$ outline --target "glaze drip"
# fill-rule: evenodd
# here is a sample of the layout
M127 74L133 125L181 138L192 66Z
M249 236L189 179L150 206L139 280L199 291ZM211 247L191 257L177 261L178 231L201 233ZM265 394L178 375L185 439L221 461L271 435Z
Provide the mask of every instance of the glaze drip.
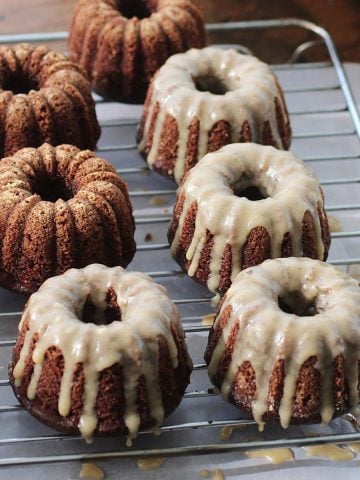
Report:
M70 414L71 406L71 394L73 378L78 365L82 365L84 380L83 405L78 427L84 438L90 441L97 427L96 405L100 373L113 365L122 366L125 401L125 412L124 419L130 438L135 437L141 423L138 407L138 384L141 377L145 379L150 412L156 426L162 423L164 416L164 410L158 376L159 364L159 338L165 338L172 368L176 369L178 365L178 349L173 333L173 329L182 339L184 335L180 324L178 311L167 295L165 289L143 274L125 271L120 267L110 268L94 264L81 270L71 269L61 276L52 278L46 281L37 293L31 296L19 326L19 330L27 328L24 343L18 360L12 371L16 387L20 387L25 371L25 362L28 356L32 342L37 338L35 348L32 354L34 369L27 391L28 400L33 400L36 395L37 384L41 374L46 353L50 347L57 347L64 357L64 366L58 400L58 413L64 417ZM108 306L108 292L110 288L121 312L121 321L113 321L107 325L91 322L85 323L81 320L85 305L90 295L94 305L104 311ZM188 356L187 361L190 369L190 360Z
M174 170L171 174L179 184L188 168L187 164L188 148L191 135L191 125L194 119L200 120L200 126L196 162L208 152L208 145L210 130L219 122L229 123L231 130L229 143L243 141L242 136L244 124L250 133L250 141L257 143L264 143L264 125L268 125L270 136L266 142L280 148L288 149L289 138L283 138L278 123L280 117L290 132L286 107L283 100L283 96L276 78L269 66L252 56L239 53L234 50L225 50L213 47L208 47L201 50L192 49L183 54L173 55L159 71L154 78L151 101L147 109L143 135L139 145L140 152L146 153L148 165L152 168L157 165L162 139L163 127L169 116L176 120L179 136L176 146L176 153L172 152ZM156 117L154 125L155 111L161 105L160 113ZM148 144L150 135L152 138L150 148Z
M216 152L207 154L189 173L186 179L179 188L177 199L184 198L183 208L171 246L171 253L175 258L188 213L193 205L197 205L197 210L194 233L186 253L188 275L194 276L199 266L202 251L206 242L207 232L214 236L211 251L207 285L210 290L216 292L219 288L222 260L225 249L230 247L232 256L231 277L232 282L243 266L242 251L251 231L260 226L265 228L270 237L270 258L282 257L282 248L285 235L289 235L291 240L292 256L304 256L304 251L302 231L304 215L309 212L314 221L316 237L316 255L320 260L325 258L325 248L322 236L322 229L318 211L324 212L323 196L321 188L313 172L299 159L289 152L280 151L268 146L245 143L226 146ZM265 198L254 200L234 195L234 190L241 192L248 188L250 182Z
M264 414L278 414L282 427L287 428L293 415L296 396L297 382L301 368L311 357L316 359L315 368L320 374L320 390L319 411L322 422L327 424L339 411L333 390L334 361L340 357L344 360L343 382L347 385L348 402L340 408L356 411L359 401L358 379L360 355L360 291L358 282L345 273L326 263L305 258L266 260L263 264L245 270L239 274L226 294L224 302L214 323L213 332L218 330L223 311L231 312L211 355L207 360L210 379L218 386L217 373L235 326L238 328L229 365L220 386L223 397L228 399L233 395L239 370L246 362L250 363L255 375L256 392L251 404L252 415L259 425L264 426ZM315 302L317 312L314 316L298 316L279 309L278 298L295 291L299 292L305 303ZM273 371L279 360L284 362L285 376L279 406L275 405L269 397Z

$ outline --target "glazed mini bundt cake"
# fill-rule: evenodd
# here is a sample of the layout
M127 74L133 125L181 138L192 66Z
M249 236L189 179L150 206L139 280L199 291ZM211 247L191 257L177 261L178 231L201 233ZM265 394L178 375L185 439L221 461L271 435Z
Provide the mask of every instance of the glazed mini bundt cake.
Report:
M3 158L0 163L0 286L24 293L33 293L48 277L60 274L73 267L80 267L97 262L112 266L127 266L135 252L134 229L134 221L126 184L120 179L112 165L89 150L82 151L71 145L52 146L45 144L38 148L26 148L19 151L12 157Z
M91 95L90 85L82 70L61 53L50 50L44 46L37 47L26 44L20 44L13 47L5 46L0 46L0 157L11 155L21 148L28 147L38 147L46 142L55 145L66 143L73 144L80 148L94 148L100 135L100 128L97 121L94 102Z
M191 168L208 152L214 151L229 143L244 142L251 142L274 146L280 149L289 149L291 132L287 110L281 88L270 67L253 56L213 47L208 47L201 50L192 49L185 53L172 56L155 76L148 92L138 133L139 151L146 159L149 166L161 174L179 183L187 171Z
M206 155L199 163L188 172L179 188L168 235L172 255L188 274L214 292L224 293L240 270L260 263L269 258L296 256L303 256L323 260L327 258L330 241L330 236L321 187L313 173L302 161L289 152L278 150L273 147L248 143L228 145L217 151Z
M326 263L306 258L285 258L266 261L260 265L246 269L239 274L224 297L209 336L205 357L210 379L221 391L223 397L252 416L261 427L268 421L279 421L285 429L290 423L328 423L334 417L357 409L359 403L360 345L360 290L358 282L345 273Z
M68 46L71 59L79 63L87 72L92 82L93 88L102 96L123 101L142 103L144 101L148 85L153 75L169 56L192 47L202 48L206 42L205 28L201 14L191 0L79 0L76 6L70 32Z
M95 264L82 269L71 269L63 275L47 280L36 293L31 296L23 314L10 368L10 379L17 397L30 413L50 426L69 433L81 433L86 440L91 440L93 435L106 435L120 432L134 438L139 430L160 425L165 417L177 407L189 382L192 365L187 351L178 311L167 295L165 288L157 284L149 277L141 273L127 272L120 267L111 268Z

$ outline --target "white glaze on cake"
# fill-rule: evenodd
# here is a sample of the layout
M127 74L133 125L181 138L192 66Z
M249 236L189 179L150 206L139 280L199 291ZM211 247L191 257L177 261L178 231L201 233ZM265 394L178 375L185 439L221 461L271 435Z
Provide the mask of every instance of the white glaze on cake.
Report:
M103 370L117 363L123 367L124 389L126 406L124 420L129 432L130 438L136 436L140 423L137 405L137 384L141 375L145 377L151 414L158 426L164 418L164 411L158 377L158 346L159 336L163 336L167 343L172 366L176 368L178 364L178 353L171 329L175 327L181 339L184 336L177 309L167 295L165 288L157 284L149 277L141 273L127 272L120 267L109 268L102 265L93 264L83 269L71 269L61 276L51 278L44 283L38 292L32 295L25 310L19 326L20 331L24 323L28 321L28 329L19 359L13 370L16 387L21 384L30 345L34 335L39 334L39 339L33 352L32 358L35 364L34 372L27 393L28 399L34 399L46 351L52 346L59 348L64 356L64 369L59 397L58 408L60 415L68 416L71 405L71 391L73 376L77 364L83 364L85 383L82 414L80 418L79 428L84 438L90 440L97 426L97 418L95 408L99 375ZM93 304L102 311L106 308L106 293L110 287L114 289L121 312L121 321L114 321L107 325L97 325L93 323L84 323L80 320L86 299L90 293ZM191 362L188 357L189 367Z
M224 303L214 324L215 328L223 310L230 305L232 312L209 362L209 377L213 379L234 326L239 326L230 363L221 388L222 395L227 399L231 392L238 369L246 361L250 362L255 372L256 382L256 397L252 404L252 415L261 428L264 424L263 416L268 408L267 401L270 377L276 361L280 359L284 360L286 376L279 411L281 425L285 428L289 425L298 375L301 367L310 357L316 357L315 367L320 373L321 403L320 412L323 423L327 423L332 419L335 412L332 380L334 359L341 354L344 358L345 376L349 391L349 404L355 413L359 403L358 378L358 363L360 359L360 290L358 282L345 273L326 263L305 258L289 258L285 259L268 260L260 265L245 270L239 274L226 294ZM299 317L294 314L286 313L278 306L278 297L286 298L295 292L300 293L307 303L315 303L317 315Z
M179 183L185 173L190 124L194 118L200 119L200 128L197 159L201 159L208 151L208 136L214 124L223 119L231 125L231 143L240 142L244 122L248 122L251 133L251 142L262 143L264 123L269 122L274 144L279 148L285 148L278 130L275 97L278 100L284 122L288 121L287 112L277 80L269 66L253 56L241 54L232 49L226 50L209 46L201 50L192 49L182 54L173 55L159 70L153 81L153 92L142 139L139 145L140 152L144 152L148 138L153 110L158 102L161 107L155 125L151 148L147 156L147 162L151 168L156 163L165 119L168 114L176 120L179 132L174 173L175 180ZM229 89L225 94L220 95L197 90L193 80L199 77L216 77Z
M190 172L178 190L178 198L185 198L184 205L175 235L171 245L171 253L176 258L177 249L187 213L192 205L197 204L197 211L194 235L185 257L189 261L188 274L193 277L198 267L201 253L206 241L207 230L214 236L214 243L211 251L210 270L207 285L211 291L218 291L222 258L226 246L230 244L232 251L232 281L242 268L241 259L242 250L250 232L255 227L264 226L271 238L271 258L280 257L284 235L289 232L291 238L292 256L303 256L302 231L302 223L305 212L309 211L314 221L317 242L316 247L318 259L324 259L324 247L318 210L322 212L324 208L321 188L313 172L299 159L289 152L278 150L272 147L248 143L227 145L216 152L207 154ZM236 196L233 189L240 191L250 186L257 187L266 198L255 201Z

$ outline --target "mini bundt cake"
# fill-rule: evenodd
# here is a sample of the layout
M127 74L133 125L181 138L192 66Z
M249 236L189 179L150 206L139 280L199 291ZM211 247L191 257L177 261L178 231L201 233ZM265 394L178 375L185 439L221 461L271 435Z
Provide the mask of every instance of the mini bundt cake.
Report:
M127 266L135 252L134 229L134 221L126 184L118 176L112 165L89 150L82 151L71 145L52 146L45 144L38 148L24 148L11 157L0 160L0 286L24 293L33 293L48 277L60 274L72 267L80 267L97 262L112 266Z
M21 148L28 147L38 147L46 142L55 145L66 143L73 144L80 148L94 148L100 135L100 128L97 121L94 102L91 95L90 85L82 70L61 53L50 50L44 46L37 47L26 44L20 44L13 47L0 46L0 157L11 155Z
M251 415L262 428L266 421L279 421L285 429L290 423L328 423L334 417L357 409L359 403L360 353L360 290L358 282L345 273L326 263L306 258L287 258L266 261L260 265L246 269L238 275L223 299L221 306L210 332L205 356L210 379L221 391L224 398Z
M323 260L327 258L330 241L330 236L321 187L313 173L302 161L289 152L278 150L273 147L247 143L226 146L215 152L207 154L199 163L188 172L177 192L177 198L168 234L172 254L183 269L193 278L215 292L224 293L240 270L260 263L269 258L296 256L303 256Z
M47 280L36 293L31 296L23 314L10 368L10 379L16 395L20 401L30 413L50 426L69 433L81 433L86 440L90 440L94 434L105 435L120 432L134 438L139 430L160 425L165 417L177 407L188 384L192 365L188 355L178 311L167 295L165 288L157 284L149 277L141 273L127 272L120 267L109 268L95 263L83 269L71 269L64 274Z
M87 72L96 91L105 97L131 102L144 102L148 85L153 75L169 56L192 47L202 48L206 42L205 28L201 14L191 0L79 0L76 6L70 32L68 46L71 59L79 63Z
M208 152L214 151L229 143L244 142L251 142L269 145L282 149L289 149L291 134L289 119L282 91L276 78L269 66L251 55L242 54L232 50L225 50L213 47L208 47L201 50L192 49L185 53L176 55L170 58L155 76L148 92L138 133L139 150L146 160L149 166L161 174L179 183L187 171L191 168Z

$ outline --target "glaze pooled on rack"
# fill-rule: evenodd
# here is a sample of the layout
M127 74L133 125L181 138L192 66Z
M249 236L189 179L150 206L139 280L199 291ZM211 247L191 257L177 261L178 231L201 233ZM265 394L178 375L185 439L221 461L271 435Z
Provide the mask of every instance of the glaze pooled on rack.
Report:
M327 424L334 417L350 411L356 412L359 402L360 328L360 290L358 282L345 273L326 263L306 258L270 259L259 265L245 270L239 274L225 296L218 314L210 333L205 357L211 381L220 389L224 398L252 415L261 428L267 420L279 421L285 429L290 423L322 422Z
M312 171L299 159L289 152L281 151L269 146L246 143L226 146L216 152L208 154L188 173L177 192L177 199L168 233L172 255L189 275L213 291L224 293L240 270L259 263L268 258L295 256L304 256L325 260L328 252L330 237L321 187Z
M51 426L72 433L80 432L87 441L95 434L103 435L119 432L135 437L139 429L160 425L165 417L179 404L189 380L191 364L187 351L177 309L166 294L166 290L144 274L124 271L121 267L110 268L94 264L81 270L71 269L61 276L51 278L43 284L39 291L31 296L19 326L19 335L13 353L10 377L15 393L30 413Z
M185 53L172 56L157 73L149 89L138 134L139 151L147 159L148 165L163 175L180 182L186 172L191 168L209 151L214 151L229 143L250 142L272 145L278 148L289 149L291 132L287 111L281 88L270 67L253 56L213 47L208 47L201 50L192 49Z

